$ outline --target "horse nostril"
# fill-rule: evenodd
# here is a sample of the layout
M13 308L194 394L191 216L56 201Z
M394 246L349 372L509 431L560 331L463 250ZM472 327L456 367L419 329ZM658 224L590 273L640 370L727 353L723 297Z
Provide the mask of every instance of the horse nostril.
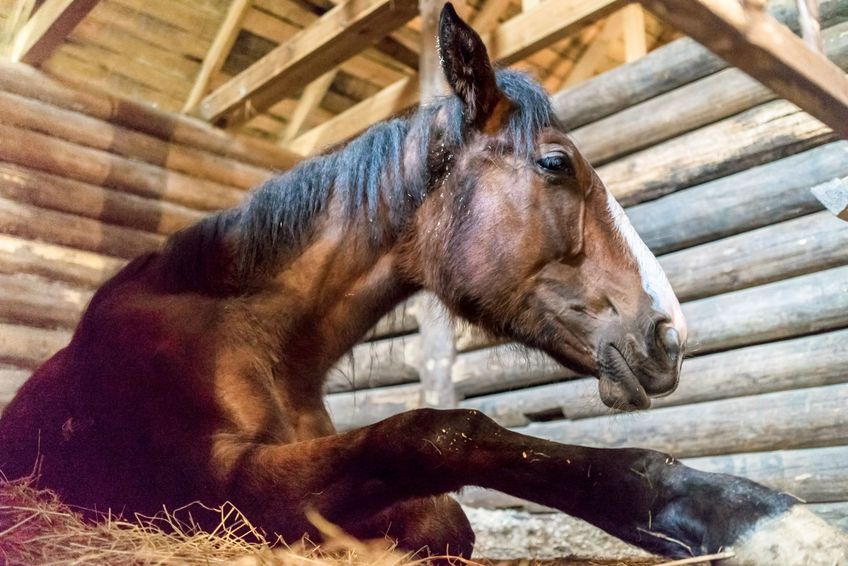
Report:
M665 351L673 365L677 363L681 350L681 345L680 336L676 328L667 323L663 323L658 326L657 333L658 343L661 348Z

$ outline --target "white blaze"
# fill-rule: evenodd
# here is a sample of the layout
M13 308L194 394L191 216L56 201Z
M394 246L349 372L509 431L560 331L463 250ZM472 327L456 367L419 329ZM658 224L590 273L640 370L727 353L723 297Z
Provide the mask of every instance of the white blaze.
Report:
M626 246L630 251L638 266L643 288L652 299L652 305L656 310L665 314L670 318L671 323L678 332L681 342L685 342L687 335L687 328L680 304L659 262L642 240L630 222L623 209L608 189L607 191L608 207L616 228Z

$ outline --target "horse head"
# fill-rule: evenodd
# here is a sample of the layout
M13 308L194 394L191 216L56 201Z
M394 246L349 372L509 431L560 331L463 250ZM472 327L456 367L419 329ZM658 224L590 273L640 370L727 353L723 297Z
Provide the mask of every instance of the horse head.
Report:
M437 130L431 137L430 160L444 167L434 188L419 210L414 229L423 284L437 293L452 311L496 334L542 350L566 367L598 376L601 399L607 406L628 410L648 408L651 398L670 393L677 385L687 332L682 310L660 265L637 234L619 204L555 118L547 95L533 80L512 71L494 71L482 40L447 4L442 13L439 29L440 55L445 76L455 96L453 105L444 103L434 121ZM449 129L453 119L461 121L461 143L450 143Z

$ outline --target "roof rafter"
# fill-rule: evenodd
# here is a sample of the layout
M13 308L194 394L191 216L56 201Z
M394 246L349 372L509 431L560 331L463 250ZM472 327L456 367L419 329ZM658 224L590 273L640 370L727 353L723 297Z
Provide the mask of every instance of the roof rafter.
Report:
M361 52L375 41L411 19L417 14L417 3L413 0L346 0L327 12L312 24L273 50L251 66L204 98L197 109L203 118L230 126L243 122L251 116L263 111L284 97L295 92L354 54Z
M544 4L531 11L520 14L482 37L489 48L491 58L502 64L511 64L563 38L583 26L605 16L626 4L626 0L547 0ZM370 98L364 100L330 120L295 139L287 147L292 150L305 155L313 152L317 149L352 137L374 123L388 118L419 102L418 83L419 79L417 74L395 82ZM564 14L558 18L552 18L550 14Z
M735 0L643 0L643 4L657 16L684 32L783 97L834 129L840 136L848 138L848 76L820 53L810 50L802 40L764 11L743 6Z
M49 57L84 17L92 10L99 0L46 0L16 34L12 47L11 56L13 61L19 61L33 65L37 65Z

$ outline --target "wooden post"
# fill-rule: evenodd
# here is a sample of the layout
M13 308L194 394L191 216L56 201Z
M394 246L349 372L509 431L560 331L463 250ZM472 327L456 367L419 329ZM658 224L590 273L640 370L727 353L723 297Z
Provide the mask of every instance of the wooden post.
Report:
M796 0L798 9L799 22L803 40L810 48L819 52L823 50L819 17L819 4L818 0Z
M206 92L213 77L221 68L230 52L240 30L245 16L251 4L251 0L233 0L206 56L190 93L182 109L183 113L188 113L194 109Z
M421 382L421 406L445 408L455 407L457 403L456 393L452 382L452 370L456 355L454 332L447 312L432 294L422 294L417 299L416 311L421 335L421 352L419 373ZM439 16L445 0L420 0L419 6L422 20L419 72L420 80L419 84L421 99L424 104L449 91L440 66L439 55L435 47L435 38L437 37Z

